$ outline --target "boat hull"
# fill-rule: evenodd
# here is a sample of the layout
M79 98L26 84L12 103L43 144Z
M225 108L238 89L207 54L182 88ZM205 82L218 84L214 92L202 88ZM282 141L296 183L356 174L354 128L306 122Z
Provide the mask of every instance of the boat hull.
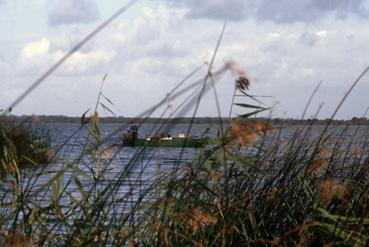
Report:
M155 139L151 140L141 139L137 139L134 143L130 142L123 143L123 146L150 147L157 147L178 148L201 148L208 144L210 139L206 138L190 138L188 139L177 139L163 140L159 139L159 140Z

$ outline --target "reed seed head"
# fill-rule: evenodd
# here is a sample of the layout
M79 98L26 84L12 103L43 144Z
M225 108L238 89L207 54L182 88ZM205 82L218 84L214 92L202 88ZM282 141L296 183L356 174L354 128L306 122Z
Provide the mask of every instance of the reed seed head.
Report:
M30 239L23 235L19 233L13 233L8 235L5 241L5 247L32 247L32 243Z
M246 77L247 75L246 71L242 69L237 66L236 62L232 61L227 61L225 65L226 69L230 70L231 72L240 77Z
M349 191L349 186L346 184L339 183L336 181L332 179L324 179L326 180L319 181L317 185L320 196L322 206L323 205L327 205L335 198L342 199L346 196Z
M327 168L329 163L327 160L323 159L319 159L317 160L313 160L315 161L311 162L307 168L307 172L309 175L314 176L318 174L321 171Z
M258 121L249 121L241 120L235 122L231 124L229 131L229 135L231 139L232 140L237 144L241 145L242 146L247 146L255 142L261 136L265 134L272 129L271 125L267 123L265 123Z
M206 213L202 210L198 208L195 208L191 210L191 214L189 215L185 213L181 213L177 215L177 217L185 226L189 228L194 232L196 232L201 228L205 226L210 225L217 223L218 219L214 216L208 213Z

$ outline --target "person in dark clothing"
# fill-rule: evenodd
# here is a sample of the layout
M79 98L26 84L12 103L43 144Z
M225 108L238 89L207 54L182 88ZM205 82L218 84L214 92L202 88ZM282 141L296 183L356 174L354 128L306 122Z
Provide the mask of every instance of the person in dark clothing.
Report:
M129 131L128 129L128 134L129 134L132 145L134 145L134 144L138 137L138 127L135 123L131 122L131 125Z

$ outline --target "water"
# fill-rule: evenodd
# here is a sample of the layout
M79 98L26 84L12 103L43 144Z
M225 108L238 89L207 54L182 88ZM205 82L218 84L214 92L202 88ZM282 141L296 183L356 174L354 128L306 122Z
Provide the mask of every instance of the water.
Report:
M66 192L80 201L82 194L79 186L79 182L87 193L93 189L104 190L113 184L118 187L106 190L111 194L109 200L114 197L114 200L126 198L120 202L127 208L131 206L158 177L162 176L194 159L199 154L200 150L191 148L146 148L114 146L114 144L121 144L123 135L122 125L116 124L101 124L100 133L103 144L96 155L89 140L94 140L86 127L80 129L80 124L48 124L42 127L50 132L52 149L56 151L56 157L54 162L45 167L26 169L23 175L23 183L32 196L36 197L44 205L50 203L51 196L49 180L54 179L52 183L56 183L55 177L59 174L61 186L68 184ZM139 139L153 134L170 133L173 137L187 132L188 125L180 124L173 126L164 126L162 130L158 130L154 124L143 124L139 129ZM195 124L191 130L189 136L202 136L209 126ZM217 133L216 128L212 128L206 135L215 137ZM71 202L64 196L61 201L65 208ZM68 164L73 164L78 170L68 168ZM93 187L97 178L99 180L97 188Z
M127 129L122 129L123 126L118 124L101 124L100 129L101 138L103 141L103 147L110 147L98 157L92 157L91 155L81 154L84 148L89 149L92 145L86 145L87 139L91 137L86 127L81 129L79 124L48 124L44 126L51 133L51 144L53 149L57 151L55 162L46 167L33 169L27 174L32 176L41 170L44 175L38 179L37 184L44 184L61 169L65 168L68 163L77 164L77 167L88 174L92 174L96 177L103 172L105 177L101 180L108 183L119 179L128 168L132 166L129 173L129 178L122 182L122 186L117 193L126 193L130 184L138 182L141 189L152 182L153 177L160 175L172 169L175 164L182 166L193 159L199 154L200 150L189 148L184 149L178 148L149 148L143 149L136 147L121 147L112 145L122 143L122 133ZM139 129L139 138L143 138L154 134L169 133L173 136L177 136L181 133L187 133L188 124L180 124L169 126L163 126L160 131L155 124L142 124ZM189 134L191 136L203 136L206 131L206 136L216 137L219 131L219 126L215 125L211 126L207 124L194 124ZM355 136L356 127L352 126L346 131L344 140L348 143L354 138L353 146L361 144L365 136L366 126L361 126ZM266 137L267 142L281 141L286 141L294 134L295 128L291 126L283 127L280 132L273 132ZM307 136L312 140L316 139L325 126L314 126ZM68 169L64 175L64 181L71 180L75 172ZM345 126L334 126L335 138L344 130ZM90 183L82 178L83 185L87 187ZM134 158L138 153L140 154L138 158ZM92 152L88 151L84 153L90 154ZM72 191L77 190L72 186Z

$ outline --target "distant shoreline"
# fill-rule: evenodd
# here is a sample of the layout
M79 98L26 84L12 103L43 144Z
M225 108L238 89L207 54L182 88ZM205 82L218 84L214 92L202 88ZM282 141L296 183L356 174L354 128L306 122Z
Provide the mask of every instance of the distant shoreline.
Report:
M163 124L161 123L178 124L188 124L192 121L190 117L184 117L168 119L152 118L143 119L145 118L119 117L100 117L100 123L108 124L126 124L132 122L139 123L143 121L146 123L156 123ZM52 123L56 124L71 123L81 124L81 117L74 117L59 115L47 115L35 116L23 115L21 116L10 116L16 121L23 121L32 120L36 122L43 123ZM265 121L271 122L272 124L279 125L287 125L306 124L323 125L327 123L330 119L310 119L304 120L288 118L274 118L270 119L266 118L252 118L252 120ZM337 125L369 125L369 119L365 118L357 118L355 117L350 120L332 120L332 124ZM220 121L218 117L197 117L193 119L193 124L218 124ZM229 118L221 118L222 123L229 123ZM4 121L7 118L8 122L9 118L4 116L0 118L0 122Z

